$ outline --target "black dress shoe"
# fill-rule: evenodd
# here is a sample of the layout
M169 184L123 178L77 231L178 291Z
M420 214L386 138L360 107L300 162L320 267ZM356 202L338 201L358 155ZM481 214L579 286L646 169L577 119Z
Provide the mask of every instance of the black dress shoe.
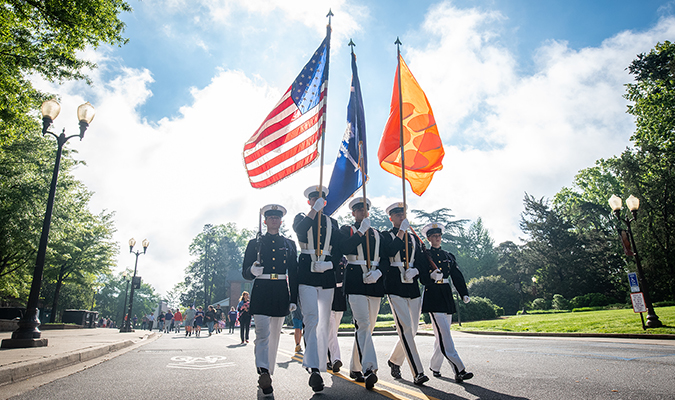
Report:
M339 372L343 364L342 363L340 360L336 360L332 365L332 369L331 367L332 372L337 373Z
M273 391L271 378L268 372L261 372L259 376L258 384L259 386L262 390L263 394L267 395L272 393Z
M323 390L324 388L324 383L322 378L319 372L317 371L312 371L310 377L309 381L309 385L315 393Z
M350 371L350 375L349 373L350 378L356 381L357 382L365 382L365 379L361 371Z
M365 376L365 386L367 390L371 390L373 389L375 384L378 380L377 376L376 375L373 371L369 370L367 370Z
M400 368L401 367L395 364L390 361L388 361L388 366L390 367L391 371L391 376L395 378L396 379L400 379L402 378Z
M456 383L461 383L465 380L469 380L470 379L474 376L473 373L463 370L461 371L455 375L455 379Z
M441 371L436 371L432 369L430 369L432 372L433 376L438 378L442 376L440 372Z
M414 379L414 384L417 385L422 385L426 382L430 380L429 379L424 373L419 373Z

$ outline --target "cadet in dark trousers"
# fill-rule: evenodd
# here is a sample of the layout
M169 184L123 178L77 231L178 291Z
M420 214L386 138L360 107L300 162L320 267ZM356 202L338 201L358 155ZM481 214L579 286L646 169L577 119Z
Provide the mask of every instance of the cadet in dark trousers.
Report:
M337 221L322 213L321 218L319 239L317 241L317 231L319 227L319 213L325 205L325 198L328 193L328 189L324 187L312 186L303 192L311 208L307 215L300 213L294 219L293 228L297 235L301 250L298 262L298 294L303 316L305 349L303 360L303 365L311 375L309 380L309 384L315 392L323 390L324 386L320 371L326 371L331 307L335 285L335 277L333 259L336 265L340 260L338 245L340 241L340 234L338 228Z
M341 353L338 341L338 331L342 317L347 308L346 300L343 288L344 273L346 261L343 256L340 263L334 269L335 273L336 285L334 292L331 308L328 344L328 358L327 369L335 373L339 372L343 364L341 360Z
M405 359L409 363L413 376L413 384L420 385L429 380L424 372L414 339L418 329L422 302L419 289L418 280L419 272L428 268L428 262L422 250L422 244L415 236L407 233L409 225L403 203L399 202L389 206L386 210L394 227L389 232L392 241L388 247L387 252L389 256L390 265L385 276L385 288L394 317L399 338L389 358L388 362L393 378L401 379L400 367Z
M440 368L445 357L453 368L456 383L460 383L473 377L473 373L466 371L463 363L455 349L450 330L452 315L456 310L450 283L451 281L466 304L470 301L464 277L458 268L454 255L441 249L442 234L444 225L436 223L427 224L422 230L422 234L429 240L431 247L428 252L434 264L420 273L420 280L425 285L422 312L429 312L436 338L430 368L435 377L441 377Z
M361 197L351 201L349 205L355 220L354 225L345 225L340 228L343 239L341 249L348 262L345 269L344 288L352 311L355 327L355 337L350 366L350 377L359 382L365 382L367 389L371 390L378 379L376 373L378 366L372 335L380 307L381 299L384 294L384 280L382 271L387 269L388 261L386 249L391 241L388 234L384 235L375 229L370 228L370 221L367 216L370 202L367 198L365 206ZM370 252L370 270L366 259L367 248ZM368 238L368 243L366 243L366 233Z
M286 315L296 307L297 299L297 252L295 243L279 234L281 219L286 213L285 208L279 205L273 204L261 208L267 228L266 234L261 236L259 242L256 238L248 242L243 263L242 275L245 279L254 281L251 293L250 312L254 317L256 337L254 343L255 362L259 376L258 384L264 394L269 394L273 392L271 376L274 372L279 341L282 325Z

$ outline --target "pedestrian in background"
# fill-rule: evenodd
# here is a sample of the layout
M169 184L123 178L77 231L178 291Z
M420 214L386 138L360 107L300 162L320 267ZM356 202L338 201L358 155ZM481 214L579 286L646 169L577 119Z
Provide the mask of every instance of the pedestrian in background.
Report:
M229 324L229 332L230 334L234 333L234 330L238 314L234 306L232 306L228 314Z
M201 306L200 307L199 306L195 315L194 325L195 329L195 336L198 337L200 336L202 326L204 322L205 313L204 312Z
M215 308L211 305L209 305L207 311L206 311L204 319L207 325L208 331L208 336L211 336L214 330L214 326L216 323L216 315Z
M193 331L193 326L196 314L196 309L195 311L194 305L192 305L186 310L185 317L185 326L186 332L185 336L191 336Z
M298 302L296 310L292 311L292 320L294 329L295 349L295 353L301 353L302 351L301 341L302 339L303 321L303 317L301 309L301 306Z
M249 342L249 334L251 319L251 315L249 311L250 301L249 293L247 291L243 291L237 309L239 313L240 330L241 344L245 344Z
M169 333L172 329L171 325L173 320L173 314L171 310L172 309L168 309L164 316L165 320L164 327L164 331L165 333Z
M176 311L174 314L174 319L173 317L174 322L174 326L175 330L176 333L180 333L180 327L182 323L183 319L182 312L181 314L180 309L176 309Z

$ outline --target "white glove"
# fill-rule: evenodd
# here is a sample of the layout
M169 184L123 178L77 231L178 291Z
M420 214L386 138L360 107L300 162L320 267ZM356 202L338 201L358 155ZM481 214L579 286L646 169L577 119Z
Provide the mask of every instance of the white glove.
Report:
M365 235L368 229L370 228L371 224L369 218L367 218L367 217L363 219L360 226L358 230L362 235Z
M407 231L410 226L408 219L407 218L402 221L399 229L404 232Z
M312 207L314 210L318 212L322 210L324 207L326 203L326 200L322 198L318 198Z
M289 306L289 311L292 312L296 311L297 309L297 305L294 303L290 303Z
M419 274L419 270L416 268L410 268L405 271L405 279L407 280L411 280L416 276Z
M377 282L378 280L382 275L381 271L377 269L369 271L365 274L363 280L365 284L372 284Z
M438 281L443 279L443 273L438 269L437 269L430 273L431 280Z
M259 262L255 261L251 266L250 270L252 275L256 276L256 277L262 274L264 269L265 268L261 266Z
M466 296L463 296L463 301L466 305L467 304L470 302L470 297L468 295L464 295Z

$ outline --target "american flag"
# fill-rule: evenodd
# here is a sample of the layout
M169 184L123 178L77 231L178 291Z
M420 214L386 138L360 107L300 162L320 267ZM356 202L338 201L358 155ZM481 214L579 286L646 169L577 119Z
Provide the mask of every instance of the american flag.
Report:
M246 142L243 153L244 161L251 185L255 188L264 188L294 173L313 162L318 156L318 143L325 130L325 119L330 43L330 26L325 39L283 96L251 138Z

